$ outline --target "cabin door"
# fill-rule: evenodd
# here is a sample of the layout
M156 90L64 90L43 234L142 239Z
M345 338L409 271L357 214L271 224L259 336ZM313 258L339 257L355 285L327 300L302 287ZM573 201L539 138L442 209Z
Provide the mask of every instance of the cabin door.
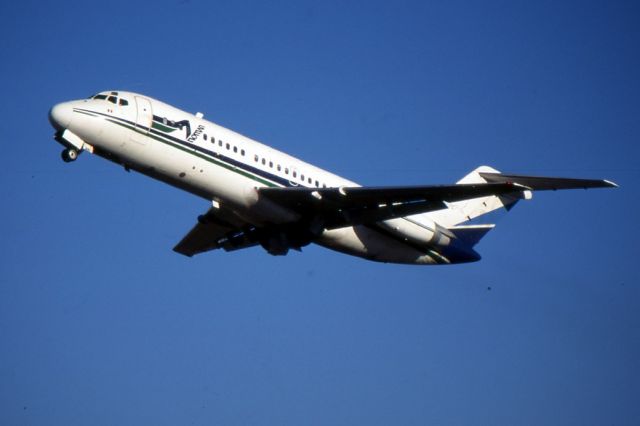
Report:
M152 125L153 116L151 102L147 98L136 96L135 99L137 109L136 118L136 131L132 137L133 140L139 143L146 144L146 136Z

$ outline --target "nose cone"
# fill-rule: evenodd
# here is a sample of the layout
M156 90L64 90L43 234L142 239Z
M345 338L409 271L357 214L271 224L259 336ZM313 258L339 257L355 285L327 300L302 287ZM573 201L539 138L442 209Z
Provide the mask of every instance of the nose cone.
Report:
M68 103L61 103L52 107L49 113L49 120L52 125L55 129L59 131L68 128L71 121L72 115L72 106Z

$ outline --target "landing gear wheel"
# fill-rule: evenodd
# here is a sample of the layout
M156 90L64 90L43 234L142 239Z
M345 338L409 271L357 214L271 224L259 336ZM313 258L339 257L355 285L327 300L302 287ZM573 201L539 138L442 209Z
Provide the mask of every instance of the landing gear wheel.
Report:
M69 148L62 151L61 156L64 162L71 162L76 160L78 156L78 151L74 149Z

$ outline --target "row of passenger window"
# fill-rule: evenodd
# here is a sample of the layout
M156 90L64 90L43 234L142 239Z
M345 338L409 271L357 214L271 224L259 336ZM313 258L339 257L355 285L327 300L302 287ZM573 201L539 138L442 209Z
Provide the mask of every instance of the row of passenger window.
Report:
M302 173L298 174L297 170L291 170L291 175L294 179L298 179L302 182L306 182L311 185L315 184L316 188L321 186L320 181L316 180L314 181L312 177L307 176L305 181L305 175ZM267 163L269 168L273 169L274 165L273 161L269 161L265 158L260 158L256 153L254 156L254 162L260 163L266 167ZM284 167L279 164L276 164L275 167L278 172L282 172L283 168L285 175L290 175L290 170L288 167ZM327 188L326 184L322 184L322 186L322 187Z
M218 139L217 143L219 147L223 147L224 146L227 150L231 150L235 153L239 153L237 152L240 151L241 156L245 156L245 150L243 149L238 150L237 146L232 146L228 143L225 144L221 139ZM210 139L212 144L216 144L215 138L212 135ZM203 134L203 138L206 142L209 138L207 134Z
M294 179L299 179L302 183L306 182L311 185L318 187L322 186L324 189L328 186L324 183L321 185L319 181L303 174L298 174L297 170L291 170L291 174ZM228 143L224 143L221 139L217 139L217 145L222 148L224 146L228 150L232 150L235 154L239 151L241 156L245 157L245 150L243 149L238 150L237 146L232 146ZM267 166L272 169L274 168L274 163L264 158L260 158L258 154L254 154L254 162L260 163L264 166ZM289 167L284 167L276 163L275 167L278 172L282 172L283 168L285 175L289 175L290 171ZM210 142L215 145L216 141L213 136L209 137L206 133L203 136L204 141L208 141L210 138Z

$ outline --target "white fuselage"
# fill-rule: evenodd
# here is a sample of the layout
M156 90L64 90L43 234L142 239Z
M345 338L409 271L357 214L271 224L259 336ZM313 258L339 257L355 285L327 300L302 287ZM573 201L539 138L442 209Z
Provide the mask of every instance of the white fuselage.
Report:
M201 114L194 115L148 97L128 92L118 92L111 99L92 99L73 101L55 105L50 114L52 123L63 135L64 143L73 145L78 149L88 150L132 169L190 192L233 211L239 218L256 226L289 222L296 219L295 212L259 197L256 189L267 186L342 187L359 186L353 182L319 168L204 119ZM442 249L449 245L449 238L426 213L405 218L386 220L372 226L359 225L324 231L314 242L331 249L377 261L414 264L453 263Z

